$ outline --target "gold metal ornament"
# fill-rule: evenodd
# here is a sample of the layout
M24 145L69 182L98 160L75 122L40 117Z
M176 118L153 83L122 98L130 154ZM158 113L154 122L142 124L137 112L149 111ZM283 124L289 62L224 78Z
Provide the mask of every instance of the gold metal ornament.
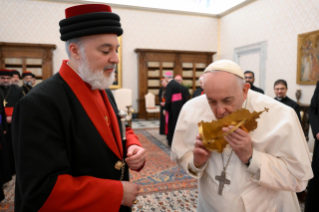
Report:
M118 171L119 170L124 166L124 163L121 161L117 161L115 165L115 167Z
M248 133L248 132L252 131L256 129L258 125L256 119L260 118L260 114L264 112L268 112L269 108L265 108L265 110L258 112L255 111L251 113L248 109L241 108L229 115L221 119L208 122L201 121L198 125L199 127L198 129L202 142L207 150L211 151L215 150L220 153L221 153L228 143L227 142L224 137L233 132L237 129L240 128ZM227 132L223 132L221 128L230 126L231 125L235 126L231 130Z

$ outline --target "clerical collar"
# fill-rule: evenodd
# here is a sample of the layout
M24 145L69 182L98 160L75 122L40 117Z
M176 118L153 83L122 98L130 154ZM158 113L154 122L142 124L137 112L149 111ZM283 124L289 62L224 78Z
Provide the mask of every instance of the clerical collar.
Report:
M277 100L281 101L287 97L288 96L286 96L282 98L276 97Z

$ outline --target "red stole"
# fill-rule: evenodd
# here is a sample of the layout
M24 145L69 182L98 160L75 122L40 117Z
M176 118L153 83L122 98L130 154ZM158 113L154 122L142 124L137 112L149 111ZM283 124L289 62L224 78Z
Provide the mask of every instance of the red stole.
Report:
M123 160L123 149L121 136L116 115L112 107L104 90L100 90L103 100L107 110L109 122L113 123L112 124L112 128L107 125L107 120L103 117L107 114L103 114L103 105L101 109L99 101L86 84L74 70L67 64L68 60L64 60L60 69L59 74L70 87L85 110L90 119L98 131L100 135L111 150L116 154L119 159ZM113 127L113 132L111 131ZM116 142L114 138L114 137L116 138Z

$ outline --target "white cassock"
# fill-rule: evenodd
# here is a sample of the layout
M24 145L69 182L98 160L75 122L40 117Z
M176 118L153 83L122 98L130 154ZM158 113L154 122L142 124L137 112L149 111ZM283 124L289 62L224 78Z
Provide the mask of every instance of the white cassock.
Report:
M293 109L271 98L253 91L249 90L247 98L242 107L247 109L251 112L256 111L262 111L265 107L269 108L269 113L265 112L261 114L260 119L257 119L258 125L257 130L248 133L251 137L253 145L253 155L249 168L237 157L234 151L231 157L226 172L226 178L231 181L229 185L225 185L221 197L218 193L219 181L215 180L216 175L220 176L223 169L222 154L225 166L232 150L228 144L221 154L213 151L211 156L205 165L199 169L195 168L193 161L193 149L198 131L197 123L202 120L209 122L216 119L209 105L205 95L195 98L187 102L182 109L175 130L172 147L171 158L175 161L192 177L199 179L198 190L199 188L198 211L203 212L239 212L243 211L250 212L300 212L298 200L295 193L302 191L306 188L309 179L313 177L311 166L311 160L307 144L297 116Z

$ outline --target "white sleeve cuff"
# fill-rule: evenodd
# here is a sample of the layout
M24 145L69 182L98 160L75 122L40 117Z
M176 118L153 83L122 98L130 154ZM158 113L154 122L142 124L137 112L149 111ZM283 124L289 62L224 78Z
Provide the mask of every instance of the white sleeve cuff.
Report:
M250 165L249 166L247 169L251 174L250 175L250 179L254 182L259 183L260 177L261 159L263 152L259 151L255 149L253 149L253 153Z
M253 149L253 152L251 162L247 169L247 171L251 172L252 173L256 173L260 170L261 164L261 158L262 152L259 151L255 149Z
M203 172L207 166L208 162L207 162L199 168L195 167L193 159L193 155L190 159L189 164L188 162L188 167L187 171L190 176L197 179L200 179L203 173Z

